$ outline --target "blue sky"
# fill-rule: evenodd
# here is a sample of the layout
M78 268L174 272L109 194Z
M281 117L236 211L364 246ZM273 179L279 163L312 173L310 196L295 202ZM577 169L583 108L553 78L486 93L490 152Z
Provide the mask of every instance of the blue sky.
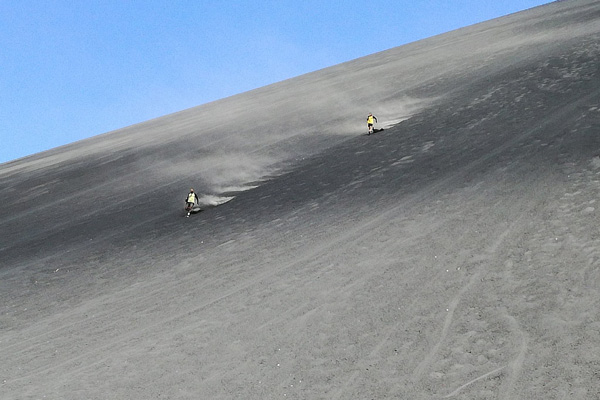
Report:
M427 1L377 0L365 1L317 0L221 0L217 1L193 0L0 0L0 163L161 116L448 31L550 2L546 0L431 0Z

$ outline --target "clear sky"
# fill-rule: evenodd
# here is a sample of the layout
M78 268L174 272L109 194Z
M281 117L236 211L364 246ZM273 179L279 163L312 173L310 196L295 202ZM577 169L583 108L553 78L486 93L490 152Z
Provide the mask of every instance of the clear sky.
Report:
M476 23L551 2L547 0L376 0L364 1L342 0L58 0L0 0L0 163L202 104L326 67Z

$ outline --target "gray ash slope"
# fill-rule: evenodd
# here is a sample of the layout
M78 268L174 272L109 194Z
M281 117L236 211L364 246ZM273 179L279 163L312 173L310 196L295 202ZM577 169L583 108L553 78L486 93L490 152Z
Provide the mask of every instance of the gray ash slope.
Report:
M597 200L600 193L600 75L600 1L558 2L421 41L10 163L0 168L1 271L0 379L3 398L206 398L452 398L598 398L600 389L596 376L600 359L595 350L599 337L600 240L597 234ZM183 197L189 186L223 199L235 191L236 199L187 219L181 216ZM373 136L364 136L364 115L371 110L387 128ZM30 194L43 200L36 207L23 206Z

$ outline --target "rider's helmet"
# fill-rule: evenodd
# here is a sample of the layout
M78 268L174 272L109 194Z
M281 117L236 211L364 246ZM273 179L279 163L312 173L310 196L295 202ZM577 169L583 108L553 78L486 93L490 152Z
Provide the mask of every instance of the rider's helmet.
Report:
M194 192L194 189L192 188L191 187L190 192Z

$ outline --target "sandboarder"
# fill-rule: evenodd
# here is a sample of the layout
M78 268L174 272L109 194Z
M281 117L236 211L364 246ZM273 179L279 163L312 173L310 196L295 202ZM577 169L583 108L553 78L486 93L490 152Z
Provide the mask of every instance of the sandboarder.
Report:
M198 202L198 197L193 188L191 188L186 198L186 206L185 208L187 212L187 217L189 217L191 212L193 208Z
M370 112L367 118L368 131L368 135L374 133L374 127L373 129L374 122L377 122L377 118L371 113Z

